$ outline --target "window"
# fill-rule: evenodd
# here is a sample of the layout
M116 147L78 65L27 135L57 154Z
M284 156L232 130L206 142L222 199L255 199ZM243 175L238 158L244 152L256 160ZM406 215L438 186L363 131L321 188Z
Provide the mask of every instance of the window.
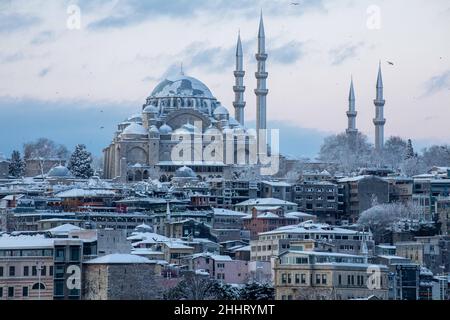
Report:
M3 277L4 275L4 269L1 265L0 267L0 277Z
M60 262L65 260L65 248L56 248L55 253L55 261L59 261Z
M4 297L3 296L3 287L0 287L0 298Z
M54 296L64 296L64 280L59 280L54 282Z
M29 266L24 266L23 269L23 276L29 276Z
M49 276L53 276L53 266L50 266L49 269Z
M45 289L45 285L41 283L36 283L32 286L32 290L37 290L39 289L43 290Z
M320 274L316 274L316 284L320 284L321 280Z
M289 285L290 283L291 285L292 281L291 274L290 273L287 275L288 277L287 281Z
M42 266L41 269L41 276L46 276L46 266Z
M286 284L287 282L287 274L285 274L283 273L281 278L283 278L281 280L282 284Z
M338 284L341 285L342 285L342 277L339 273L338 278Z
M302 284L306 284L306 274L301 274L301 282Z
M58 279L64 279L64 272L65 274L64 266L56 266L55 271L55 278Z
M70 249L70 260L78 262L80 259L80 247L76 246L71 246Z
M37 267L36 266L32 266L32 276L37 276Z
M322 284L327 284L327 275L326 274L322 274Z
M9 276L15 276L15 267L14 266L10 266L9 269Z
M295 274L295 283L298 284L300 283L300 275L299 274Z
M30 288L26 287L23 287L22 290L22 296L24 297L28 297L28 289Z
M8 297L14 297L14 287L8 287Z

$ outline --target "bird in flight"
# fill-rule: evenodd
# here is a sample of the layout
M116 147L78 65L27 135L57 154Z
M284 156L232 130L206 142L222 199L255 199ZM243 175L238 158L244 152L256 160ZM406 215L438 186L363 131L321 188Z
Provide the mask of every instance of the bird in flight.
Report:
M393 66L395 64L393 62L387 61L388 64Z
M300 3L298 2L291 2L291 5L300 5Z

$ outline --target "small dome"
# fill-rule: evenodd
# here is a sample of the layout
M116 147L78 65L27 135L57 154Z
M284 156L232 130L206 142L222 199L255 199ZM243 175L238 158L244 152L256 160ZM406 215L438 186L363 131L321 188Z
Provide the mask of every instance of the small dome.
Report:
M188 167L184 166L176 170L175 175L175 177L180 178L196 178L195 172L192 169Z
M228 110L224 107L220 105L220 106L215 109L213 114L215 115L213 116L218 116L227 115L228 117L229 113Z
M219 135L221 134L219 128L218 130L215 126L211 125L206 129L207 130L203 133L206 135Z
M149 105L144 108L143 113L149 113L156 114L158 113L158 109L154 106L153 105Z
M141 125L137 123L132 123L126 127L122 133L122 135L147 135L147 132L145 128Z
M173 130L172 129L169 125L165 124L163 124L159 129L159 133L162 135L166 135L171 134Z
M54 167L48 172L47 176L50 177L61 178L65 177L67 178L72 177L72 175L70 171L67 167L60 165L55 167Z
M134 123L132 122L138 123L142 123L142 118L140 114L134 114L124 121L125 123L127 122L129 122Z
M154 125L153 125L149 128L149 132L155 134L159 134L160 132L156 126Z

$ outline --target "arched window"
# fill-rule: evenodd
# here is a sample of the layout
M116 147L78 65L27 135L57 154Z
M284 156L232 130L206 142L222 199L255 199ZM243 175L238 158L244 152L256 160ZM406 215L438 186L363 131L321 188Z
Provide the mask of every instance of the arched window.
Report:
M45 290L46 287L45 286L43 283L35 283L34 285L33 283L32 290L37 290L42 289L40 290Z

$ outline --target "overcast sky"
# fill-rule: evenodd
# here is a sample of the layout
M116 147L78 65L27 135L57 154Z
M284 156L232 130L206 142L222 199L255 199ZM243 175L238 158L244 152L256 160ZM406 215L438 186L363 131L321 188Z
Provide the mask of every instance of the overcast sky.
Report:
M116 124L128 115L139 112L145 99L163 77L178 72L182 62L186 74L200 79L232 113L234 56L237 34L240 29L245 55L246 117L252 126L255 118L255 53L260 8L264 11L269 75L268 117L271 126L281 128L281 150L292 155L314 156L324 136L345 130L348 92L351 74L355 83L358 129L373 139L374 100L378 61L382 62L385 91L386 136L395 135L413 139L418 147L430 143L450 143L450 2L446 0L398 0L392 1L314 0L251 0L118 0L42 1L0 0L0 152L8 154L14 149L21 149L24 142L45 136L72 147L77 143L84 143L97 155L111 140ZM70 10L73 3L80 8L80 29L74 29L77 13Z

